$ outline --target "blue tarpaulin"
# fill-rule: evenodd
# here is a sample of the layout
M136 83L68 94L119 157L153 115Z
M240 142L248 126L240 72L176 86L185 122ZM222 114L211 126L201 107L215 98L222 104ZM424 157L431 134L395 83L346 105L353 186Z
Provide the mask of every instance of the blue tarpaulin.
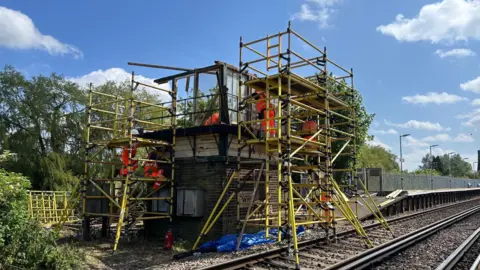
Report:
M275 242L278 234L278 229L272 229L268 231L272 237L269 239L265 238L265 230L260 231L256 233L248 234L243 234L239 249L240 250L248 249L252 246L262 244L271 243ZM229 234L231 235L226 235L215 241L211 241L207 242L200 246L200 250L210 250L215 249L219 252L230 252L235 250L237 243L237 234ZM303 226L299 226L297 229L297 236L303 234L305 230ZM281 231L283 239L285 236L285 232Z

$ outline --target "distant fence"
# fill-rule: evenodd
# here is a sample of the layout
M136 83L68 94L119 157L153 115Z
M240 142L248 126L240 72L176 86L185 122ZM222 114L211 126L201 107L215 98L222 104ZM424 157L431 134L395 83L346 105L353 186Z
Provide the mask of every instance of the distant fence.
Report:
M436 189L480 187L480 179L455 178L443 176L418 175L410 174L402 174L404 175L387 173L383 172L382 169L374 168L358 169L358 175L364 182L370 192L389 191L393 191L398 189L411 190L427 190Z

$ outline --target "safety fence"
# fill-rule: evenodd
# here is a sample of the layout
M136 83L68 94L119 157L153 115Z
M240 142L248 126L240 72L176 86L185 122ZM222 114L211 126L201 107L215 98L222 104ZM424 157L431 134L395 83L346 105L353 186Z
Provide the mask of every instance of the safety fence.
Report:
M76 217L74 211L69 204L70 197L70 193L66 191L28 191L28 211L31 217L37 219L40 223L45 224L53 224L58 223L63 220L69 222L78 220L78 217Z
M480 179L457 178L444 176L421 175L413 174L395 174L383 172L381 169L375 168L367 168L365 169L359 169L358 173L359 177L363 180L370 192L389 191L393 191L398 189L411 190L427 190L457 188L476 188L480 187Z

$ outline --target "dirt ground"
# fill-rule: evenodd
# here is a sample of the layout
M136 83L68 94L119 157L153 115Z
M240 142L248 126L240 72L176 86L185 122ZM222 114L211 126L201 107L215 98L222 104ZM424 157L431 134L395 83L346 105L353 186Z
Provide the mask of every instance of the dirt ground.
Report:
M92 269L146 269L156 265L167 263L170 261L175 253L174 251L167 251L163 250L163 243L156 243L151 241L145 242L136 241L131 243L122 243L115 254L112 253L112 242L101 240L97 240L89 242L80 242L79 245L80 249L85 252L87 268Z
M141 237L129 241L122 239L115 253L113 253L113 239L93 239L90 241L84 241L76 237L77 231L67 229L62 231L62 238L58 241L62 245L70 245L76 247L86 258L85 264L88 269L151 269L157 265L164 265L172 261L173 256L178 253L186 251L182 244L176 244L173 250L168 251L163 249L164 244L161 239L152 239L146 240Z

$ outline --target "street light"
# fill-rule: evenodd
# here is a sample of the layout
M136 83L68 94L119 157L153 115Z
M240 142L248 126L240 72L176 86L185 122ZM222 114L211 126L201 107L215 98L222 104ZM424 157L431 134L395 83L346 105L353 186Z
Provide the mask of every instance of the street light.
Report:
M449 184L449 188L453 187L451 185L451 173L450 160L450 156L451 154L455 154L455 152L449 152L451 153L447 153L448 161L448 168Z
M404 187L403 184L403 164L402 147L402 137L406 137L411 135L409 134L402 134L404 135L400 135L400 169L401 183L401 187L402 191Z
M448 176L451 176L450 160L450 156L451 154L455 154L455 152L449 152L451 153L447 153L448 159Z
M439 146L438 144L436 145L430 145L430 156L431 162L430 166L431 172L430 170L431 176L431 188L433 191L433 163L432 148Z

